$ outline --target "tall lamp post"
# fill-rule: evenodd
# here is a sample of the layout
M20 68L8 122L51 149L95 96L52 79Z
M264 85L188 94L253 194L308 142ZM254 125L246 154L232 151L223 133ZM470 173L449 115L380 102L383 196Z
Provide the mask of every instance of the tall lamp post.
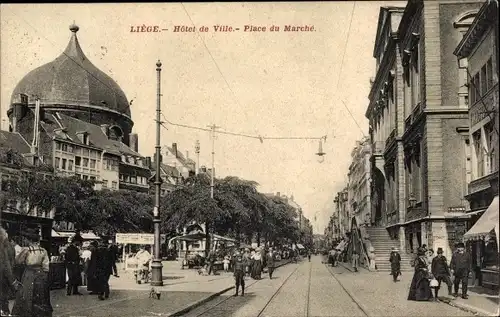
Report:
M156 147L155 145L156 152L155 156L156 166L156 171L154 183L155 187L155 206L153 211L154 237L154 251L152 265L152 279L150 284L153 286L163 286L162 269L160 246L161 242L160 229L160 223L161 221L159 216L161 187L162 181L160 173L161 169L160 162L161 153L160 138L160 129L161 123L160 119L161 109L161 105L160 101L161 95L160 89L161 69L162 64L159 59L156 64L157 78L157 97L156 120L156 125L157 129L156 134Z

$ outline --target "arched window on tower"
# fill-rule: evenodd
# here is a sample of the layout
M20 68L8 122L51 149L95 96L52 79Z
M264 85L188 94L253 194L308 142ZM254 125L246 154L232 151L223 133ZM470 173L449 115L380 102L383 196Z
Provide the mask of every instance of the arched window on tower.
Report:
M122 129L118 126L114 125L109 128L109 138L113 140L120 141L121 141L123 137L123 133Z

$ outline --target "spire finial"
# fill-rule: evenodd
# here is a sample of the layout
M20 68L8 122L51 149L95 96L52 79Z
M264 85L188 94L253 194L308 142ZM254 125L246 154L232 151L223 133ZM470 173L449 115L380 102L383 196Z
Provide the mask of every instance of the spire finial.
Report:
M72 23L69 28L71 32L75 33L78 32L79 28L75 23L75 21L73 21L73 25Z

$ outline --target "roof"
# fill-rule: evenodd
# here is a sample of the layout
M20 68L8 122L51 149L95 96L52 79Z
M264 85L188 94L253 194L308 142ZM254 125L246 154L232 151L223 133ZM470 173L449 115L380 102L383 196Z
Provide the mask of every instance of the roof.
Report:
M108 109L117 112L130 118L130 106L125 94L116 82L110 77L93 65L84 54L81 48L76 34L79 29L77 25L71 25L70 29L72 33L71 39L63 53L53 61L37 68L28 73L16 86L11 96L11 105L17 102L19 94L25 94L29 96L38 96L45 105L65 105L86 106L90 108Z
M25 139L20 134L16 132L16 133L0 130L0 148L7 148L12 149L21 154L30 153L31 149L29 145Z
M195 164L195 163L192 159L186 158L178 149L177 154L177 159L182 165L186 167L189 165ZM174 154L174 151L172 147L168 146L166 146L169 152L173 154Z
M66 136L74 143L84 145L84 143L79 139L77 134L80 132L86 132L89 136L89 145L101 149L106 150L107 153L118 155L128 155L138 157L142 157L142 156L120 141L109 139L103 131L100 126L95 125L69 116L58 112L56 115L50 114L46 114L46 120L40 123L47 133L57 139L62 140L67 140ZM60 133L56 131L56 129L66 128L65 133Z
M161 163L161 168L164 173L169 176L176 177L180 177L180 174L178 170L174 167ZM154 171L156 171L156 164L150 164L152 165L151 168Z

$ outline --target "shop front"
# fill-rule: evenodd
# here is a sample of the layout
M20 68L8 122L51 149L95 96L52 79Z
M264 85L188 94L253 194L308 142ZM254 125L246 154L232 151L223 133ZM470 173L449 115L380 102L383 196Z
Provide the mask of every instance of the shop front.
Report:
M498 288L499 284L499 256L498 243L499 201L499 197L496 195L491 203L481 216L467 232L464 236L464 240L466 240L468 249L473 260L473 267L472 269L475 283L482 286Z

